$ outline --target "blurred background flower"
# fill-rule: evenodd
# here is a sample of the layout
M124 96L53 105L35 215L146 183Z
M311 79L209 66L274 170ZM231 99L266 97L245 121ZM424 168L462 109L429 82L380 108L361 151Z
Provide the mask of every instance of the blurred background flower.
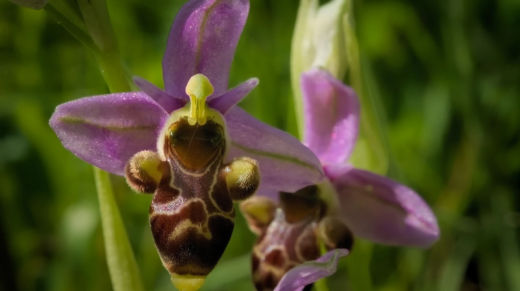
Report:
M366 88L375 98L375 106L389 139L390 159L389 176L420 192L436 213L441 227L442 239L428 251L374 245L368 264L374 290L520 290L520 258L518 241L520 218L517 180L520 172L520 132L519 39L514 32L520 23L520 7L515 1L409 1L365 0L354 2L354 13ZM23 8L3 0L0 5L0 214L0 290L112 290L106 264L96 196L90 167L63 148L46 122L57 105L76 98L108 92L93 55L44 12ZM262 82L241 105L254 116L271 125L297 133L290 82L290 47L299 1L252 0L249 16L231 68L230 86L235 86L247 76L257 76ZM170 26L183 1L113 1L107 1L123 60L131 72L159 85L162 81L161 60ZM114 188L126 228L138 261L146 290L172 290L171 284L156 254L143 205L149 205L150 197L133 195L122 178L113 177ZM221 262L207 280L202 290L253 290L250 274L250 251L256 237L249 231L243 218L237 217L235 232ZM337 274L330 279L331 290L344 290L352 278L341 262Z

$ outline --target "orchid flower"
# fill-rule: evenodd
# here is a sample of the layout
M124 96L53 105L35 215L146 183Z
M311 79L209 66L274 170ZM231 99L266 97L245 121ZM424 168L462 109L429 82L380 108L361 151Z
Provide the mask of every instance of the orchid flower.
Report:
M260 122L235 105L247 95L258 83L258 79L253 78L228 91L229 70L237 44L248 14L249 4L248 0L191 0L179 11L171 29L163 62L165 91L140 78L134 78L135 83L142 91L111 94L84 98L59 105L49 122L65 147L84 161L116 175L125 175L130 186L138 192L155 194L150 209L150 221L157 248L164 265L171 274L172 282L182 290L197 290L221 256L231 236L235 212L232 202L241 201L252 195L257 188L292 192L323 180L324 173L316 156L294 137Z
M349 239L350 234L382 244L402 246L428 247L439 239L439 228L435 216L429 207L418 194L411 189L388 178L363 170L355 168L347 162L355 146L358 134L360 109L357 97L353 90L336 79L324 69L311 69L301 75L305 130L303 143L311 149L319 159L325 172L327 179L317 185L315 194L306 187L297 192L292 196L304 197L303 202L289 202L281 192L279 207L266 197L277 199L272 192L259 192L254 199L244 202L241 206L252 230L260 235L253 252L253 276L258 290L292 291L299 290L321 278L333 274L339 257L347 255L352 243ZM319 259L319 244L308 237L319 238L329 252Z

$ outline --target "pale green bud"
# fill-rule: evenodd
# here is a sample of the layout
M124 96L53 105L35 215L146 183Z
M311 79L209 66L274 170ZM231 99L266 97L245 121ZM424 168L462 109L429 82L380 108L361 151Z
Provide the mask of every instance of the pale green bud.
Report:
M347 22L350 5L350 0L333 0L319 7L318 0L302 0L300 6L292 43L292 59L293 73L299 75L313 67L318 67L323 68L330 72L336 78L341 80L347 67L346 36L345 25Z
M299 8L292 42L291 59L291 79L294 96L294 103L299 134L303 137L304 129L304 122L303 105L300 84L300 78L302 73L316 67L327 70L330 74L342 82L347 69L349 70L348 83L356 92L361 104L361 113L360 132L357 144L350 158L349 162L357 167L381 174L385 174L388 167L388 150L385 144L386 137L381 124L381 117L377 116L376 108L379 101L365 89L357 39L353 25L353 19L352 0L329 0L326 4L319 6L319 0L300 0Z
M301 0L298 12L295 29L292 42L291 55L291 78L298 121L300 135L303 131L303 120L300 83L300 77L302 73L314 67L318 67L326 70L339 80L342 80L348 65L347 46L348 42L347 37L347 33L350 28L348 19L351 7L351 0L332 0L319 7L319 0Z

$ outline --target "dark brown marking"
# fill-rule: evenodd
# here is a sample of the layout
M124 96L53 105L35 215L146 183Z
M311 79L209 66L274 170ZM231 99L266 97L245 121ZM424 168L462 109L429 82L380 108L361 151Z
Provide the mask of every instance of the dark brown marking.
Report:
M343 222L338 219L331 217L325 217L320 223L320 233L325 244L327 249L330 250L338 248L344 248L350 250L352 249L354 242L353 235L347 226Z
M210 196L213 200L212 200L216 205L216 206L224 212L227 213L233 210L234 209L233 202L230 198L229 191L228 193L226 184L222 183L219 183L214 186L214 189ZM219 180L221 180L225 181L225 179L219 175Z
M299 253L303 260L303 261L314 260L320 256L320 253L316 234L315 232L316 228L316 224L314 222L313 225L305 229L305 231L300 235L297 247L299 248Z
M295 193L290 193L280 192L280 206L283 210L286 216L286 220L290 223L295 223L301 221L306 218L314 214L319 206L319 201L317 192L318 190L315 185L311 185L300 190Z
M192 126L188 122L186 118L181 118L176 122L172 123L169 128L169 132L165 139L164 152L167 157L179 160L186 169L193 171L200 171L205 170L210 163L220 152L223 146L225 147L225 136L222 126L210 119L203 125L196 124Z
M284 256L283 251L279 249L275 249L266 254L264 259L265 263L275 267L282 268L283 268L286 262L286 260Z
M185 201L178 211L177 213L171 215L165 214L156 214L150 219L153 220L157 217L158 218L163 217L163 218L167 224L168 229L163 230L170 233L174 230L176 226L183 222L185 220L187 220L194 224L198 224L200 225L204 224L207 218L207 214L204 205L203 201Z
M260 259L259 259L258 255L256 255L253 251L252 256L252 269L253 273L257 273L256 272L258 269L260 263Z
M166 236L158 235L153 231L157 247L163 260L170 264L169 272L181 275L195 275L206 276L215 266L222 255L230 239L233 230L234 224L231 220L220 216L214 216L209 218L209 228L213 236L209 240L195 228L189 228L170 240ZM156 224L152 221L152 230Z
M274 290L281 278L272 272L270 271L264 271L264 272L256 274L256 277L254 277L254 284L257 290L262 291L270 291Z
M162 178L157 188L152 201L152 206L165 204L174 201L179 195L179 190L171 187L170 183L172 179L168 163L164 163L159 166L162 173L163 173ZM152 214L152 207L150 209L150 214Z

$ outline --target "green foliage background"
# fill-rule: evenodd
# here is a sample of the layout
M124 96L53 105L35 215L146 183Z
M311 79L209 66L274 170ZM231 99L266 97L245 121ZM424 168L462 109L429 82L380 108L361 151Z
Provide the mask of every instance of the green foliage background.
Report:
M433 207L442 228L441 240L429 250L373 246L369 270L375 290L387 291L396 290L520 290L519 214L520 146L520 39L517 32L520 25L520 0L443 0L437 1L355 0L356 26L369 93L375 95L391 150L390 176L416 189ZM93 56L46 13L18 7L5 0L0 1L0 290L112 290L105 259L98 207L91 167L64 149L47 124L56 105L74 99L108 92ZM231 72L230 86L254 76L260 79L260 84L241 105L261 120L294 133L296 128L292 108L289 64L291 39L298 3L294 0L251 0L250 16L239 44ZM183 1L108 0L108 4L123 60L130 75L138 75L162 86L161 60L170 26ZM121 177L113 177L117 199L147 290L174 290L155 250L148 225L149 196L132 194ZM203 290L252 290L249 271L249 252L255 239L240 216L231 242L221 262L209 277ZM348 290L349 275L357 274L342 262L339 271L330 281L332 290Z

